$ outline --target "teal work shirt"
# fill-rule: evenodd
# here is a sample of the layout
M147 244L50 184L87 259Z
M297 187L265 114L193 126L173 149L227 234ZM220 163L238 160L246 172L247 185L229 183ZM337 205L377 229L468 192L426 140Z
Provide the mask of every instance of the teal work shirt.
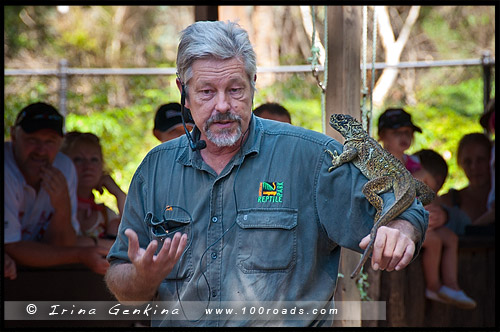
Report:
M330 172L331 158L324 149L342 151L342 144L326 135L287 124L252 116L247 141L218 176L202 159L200 153L191 151L186 136L161 144L150 151L138 168L131 182L117 239L107 256L111 264L130 262L127 255L128 241L123 231L131 227L138 235L140 245L143 249L158 235L172 236L177 230L188 234L188 244L180 260L160 286L155 299L158 310L175 304L179 309L176 316L168 314L154 318L151 325L168 326L302 326L315 325L329 318L309 310L331 307L337 279L341 246L361 252L358 243L371 231L375 210L360 191L367 180L350 162ZM270 311L264 305L280 307L303 300L304 315L264 318L258 315L259 311ZM427 226L428 214L420 203L416 202L399 217L410 222L424 235ZM227 308L235 310L226 315L209 315L207 309ZM382 195L386 207L395 200L391 192ZM155 224L144 221L149 212L156 218ZM200 132L195 129L195 138Z

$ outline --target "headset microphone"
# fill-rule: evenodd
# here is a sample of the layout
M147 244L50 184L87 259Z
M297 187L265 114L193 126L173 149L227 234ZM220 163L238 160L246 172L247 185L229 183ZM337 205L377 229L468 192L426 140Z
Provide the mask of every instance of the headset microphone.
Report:
M181 99L181 116L184 129L190 145L192 151L201 150L205 148L206 148L206 143L204 140L200 140L196 142L194 142L193 138L188 130L186 126L185 119L186 116L190 116L189 111L184 105L185 103L185 97L186 97L184 84L182 84Z

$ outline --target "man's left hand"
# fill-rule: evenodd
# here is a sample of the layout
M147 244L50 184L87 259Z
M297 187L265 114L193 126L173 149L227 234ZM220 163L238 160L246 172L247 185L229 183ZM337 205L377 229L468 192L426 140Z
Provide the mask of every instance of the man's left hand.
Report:
M417 237L415 228L407 221L403 220L394 220L386 226L381 226L377 231L376 238L373 246L372 259L371 263L374 270L399 271L408 265L411 261L414 255L416 247L415 244ZM366 249L370 240L370 234L361 240L359 245L361 249Z

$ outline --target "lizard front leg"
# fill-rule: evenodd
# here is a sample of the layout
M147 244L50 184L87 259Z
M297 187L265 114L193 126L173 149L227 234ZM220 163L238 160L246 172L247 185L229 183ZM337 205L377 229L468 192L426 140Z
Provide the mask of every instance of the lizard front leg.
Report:
M336 150L334 151L333 152L327 149L324 151L327 152L332 158L332 166L327 170L330 172L332 171L343 164L349 162L355 158L358 154L358 153L357 149L353 148L347 149L346 150L344 146L344 150L339 156Z
M382 176L369 181L363 186L362 191L366 198L369 202L376 210L376 214L374 218L374 224L379 220L383 207L383 201L379 194L389 191L392 187L392 179L386 176Z

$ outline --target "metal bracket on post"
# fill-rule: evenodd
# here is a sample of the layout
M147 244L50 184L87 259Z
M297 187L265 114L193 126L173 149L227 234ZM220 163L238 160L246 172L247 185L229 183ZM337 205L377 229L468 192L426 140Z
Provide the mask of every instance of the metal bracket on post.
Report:
M61 59L59 62L58 68L59 88L59 110L65 119L67 114L66 108L67 96L67 90L68 70L67 72L68 65L68 61L65 59Z

